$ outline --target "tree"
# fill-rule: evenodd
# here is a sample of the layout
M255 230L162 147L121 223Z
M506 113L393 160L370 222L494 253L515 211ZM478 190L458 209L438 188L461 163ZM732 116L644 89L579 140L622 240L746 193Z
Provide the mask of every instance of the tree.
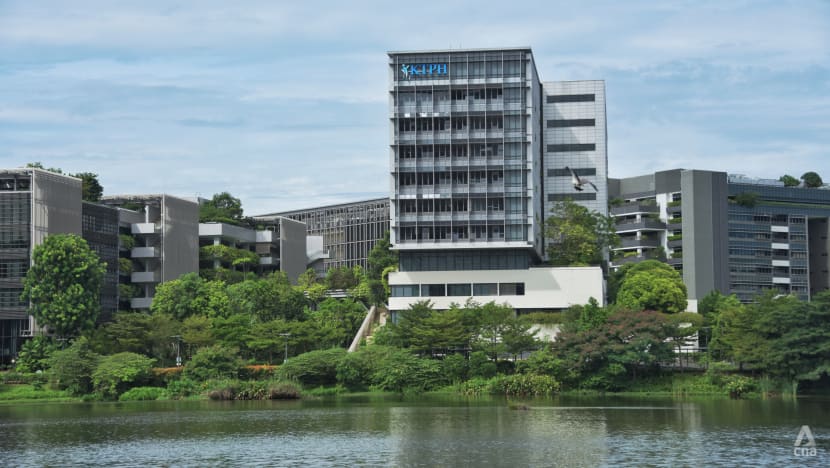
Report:
M85 240L79 236L71 234L54 234L46 237L43 243L35 247L32 256L34 263L24 279L24 288L21 300L32 302L30 312L40 324L46 326L59 336L76 336L79 332L91 329L100 313L100 288L106 269L106 264L100 261L96 253L90 249Z
M815 172L811 171L805 173L801 176L801 180L804 182L804 186L810 188L816 188L821 187L823 184L822 178Z
M38 371L48 370L49 364L49 360L56 349L54 344L49 337L43 336L37 336L23 343L17 357L16 365L15 369L19 372L32 373Z
M164 282L157 287L151 306L151 310L154 314L159 313L169 315L178 320L183 320L192 315L204 315L209 317L226 316L228 311L228 297L224 281L205 281L196 273L187 273L174 280Z
M687 295L686 288L679 273L670 266L655 260L646 260L628 268L623 278L616 297L616 304L635 310L654 310L666 313L673 313L685 311L687 306Z
M698 312L703 319L699 336L699 342L700 346L707 349L711 357L718 358L725 350L721 349L721 344L718 340L721 314L725 311L731 309L741 309L742 305L735 295L728 296L721 294L718 290L714 290L698 301Z
M614 228L614 218L604 216L572 201L568 200L554 204L551 215L545 222L545 236L552 241L547 252L552 265L564 266L598 264L602 262L604 253L610 248L618 244L619 240Z
M378 240L369 252L367 261L368 265L367 276L373 280L381 280L384 270L389 267L397 267L398 263L398 252L391 249L390 235L388 230L382 239Z
M779 181L783 182L786 187L796 187L801 184L800 183L799 179L795 178L795 177L788 174L785 174L779 178Z
M199 381L203 381L214 378L237 378L241 363L237 356L237 349L215 345L203 348L196 352L190 362L186 364L184 372L186 376Z
M75 340L69 348L54 352L48 362L50 373L55 380L58 387L62 389L67 389L70 393L78 395L89 393L92 388L92 374L97 366L100 356L92 351L86 338L82 336Z
M211 200L204 201L200 206L200 222L220 222L232 224L242 224L243 220L243 211L240 199L233 197L229 192L221 192L223 193L214 194Z
M73 174L73 177L80 178L82 181L82 199L89 202L99 202L103 194L103 188L98 179L98 175L91 172L83 172L81 173Z
M743 192L735 196L734 200L736 204L748 208L753 208L757 205L760 195L755 192L750 191L748 192Z
M153 360L143 355L129 352L123 352L112 355L102 357L92 375L93 383L96 391L100 392L105 398L115 398L133 385L150 378Z

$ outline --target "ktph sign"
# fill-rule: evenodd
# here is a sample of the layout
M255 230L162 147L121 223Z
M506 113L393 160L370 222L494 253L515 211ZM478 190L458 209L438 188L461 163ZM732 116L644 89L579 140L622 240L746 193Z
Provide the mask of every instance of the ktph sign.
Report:
M401 71L405 79L432 76L446 76L448 73L448 65L445 63L431 63L427 64L405 64L401 65Z

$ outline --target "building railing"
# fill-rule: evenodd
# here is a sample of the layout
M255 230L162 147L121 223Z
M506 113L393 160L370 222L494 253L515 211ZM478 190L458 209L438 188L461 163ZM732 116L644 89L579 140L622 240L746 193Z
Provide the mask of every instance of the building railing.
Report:
M636 202L631 202L618 206L611 207L611 215L621 215L641 213L655 213L659 212L659 208L656 204L652 204Z

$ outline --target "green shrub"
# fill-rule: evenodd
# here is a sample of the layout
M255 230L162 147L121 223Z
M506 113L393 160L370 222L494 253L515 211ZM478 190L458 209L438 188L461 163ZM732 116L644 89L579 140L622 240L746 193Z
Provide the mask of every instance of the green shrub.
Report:
M460 384L459 389L460 393L467 396L477 396L490 393L490 383L489 379L478 377L474 377Z
M418 357L403 349L392 349L388 353L377 361L371 380L373 385L381 390L398 392L402 393L406 391L419 392L433 389L447 384L448 380L442 373L440 363L435 360Z
M314 386L325 385L334 385L337 381L337 370L338 364L346 354L346 350L341 348L331 348L333 349L313 351L299 355L290 359L279 368L277 375L284 380L294 380L298 381L304 385Z
M441 369L444 376L451 382L459 382L464 380L467 378L468 370L468 363L466 358L460 354L450 354L441 361Z
M180 379L168 382L167 391L171 398L178 399L190 396L199 393L199 387L196 382L188 378L184 377Z
M369 386L374 369L374 359L381 357L378 352L385 353L388 348L384 346L372 345L373 346L363 347L352 353L345 354L339 361L336 366L336 381L350 389L361 389Z
M295 399L300 397L301 389L296 383L284 381L248 381L227 380L215 382L207 393L208 397L213 400L258 400L281 399Z
M144 382L150 378L154 360L139 354L128 352L124 352L109 356L103 356L92 375L93 384L97 392L101 393L106 398L115 398L135 384Z
M237 378L241 364L237 355L237 350L219 345L215 345L199 349L185 367L184 376L199 381L205 381L210 379L233 378Z
M737 375L732 375L725 378L724 387L729 396L733 398L739 398L747 393L755 390L756 386L754 380L748 377Z
M531 324L543 324L547 325L560 324L564 323L566 320L565 314L561 312L533 312L525 314L519 315L518 318L521 322Z
M158 387L135 387L128 390L119 396L119 401L135 401L156 400L165 398L167 395L166 389Z
M557 393L560 389L560 384L553 377L545 375L523 374L515 374L513 375L500 375L490 380L489 387L489 392L495 394L501 394L509 396L545 396Z
M69 348L54 352L48 361L51 375L59 389L65 389L76 396L88 393L92 390L92 375L98 364L100 356L91 351L88 340L83 336L74 341Z
M56 350L56 347L49 337L38 336L24 342L19 352L17 359L15 368L18 372L29 373L33 373L37 371L44 371L48 369L49 365L49 359Z
M490 378L496 375L497 371L497 365L491 361L490 361L486 353L482 351L478 351L471 353L468 362L468 369L469 367L468 375L471 377L475 377Z

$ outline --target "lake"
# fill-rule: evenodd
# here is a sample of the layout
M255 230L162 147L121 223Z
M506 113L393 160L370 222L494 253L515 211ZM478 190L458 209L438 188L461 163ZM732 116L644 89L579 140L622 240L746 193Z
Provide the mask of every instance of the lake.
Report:
M5 466L413 466L656 466L738 465L830 466L830 399L732 401L724 399L678 400L673 399L560 397L552 399L523 400L528 410L511 409L504 399L437 397L398 398L358 396L338 399L291 401L237 402L188 401L112 403L30 404L0 406L0 462ZM816 446L816 456L794 456L794 443L803 425L810 427Z

